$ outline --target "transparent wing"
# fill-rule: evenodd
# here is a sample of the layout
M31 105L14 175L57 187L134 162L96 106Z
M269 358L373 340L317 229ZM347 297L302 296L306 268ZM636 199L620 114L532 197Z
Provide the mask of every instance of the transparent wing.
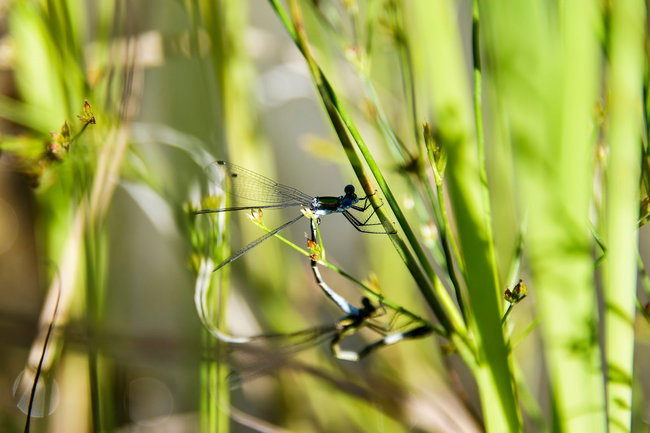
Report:
M224 266L239 258L245 254L251 249L257 246L276 234L280 231L289 226L293 224L303 217L301 213L300 215L258 238L248 244L233 254L228 258L213 269L213 272L215 272Z
M248 342L240 344L229 344L225 359L233 371L229 377L230 387L235 388L241 386L243 382L268 374L281 369L294 366L293 356L302 351L318 345L331 338L337 331L335 326L326 325L286 334L268 334L249 337Z
M224 189L235 201L239 205L248 205L252 206L261 205L298 206L302 205L307 206L312 202L313 197L294 188L281 184L255 172L225 161L215 161L206 167L206 175L217 185Z

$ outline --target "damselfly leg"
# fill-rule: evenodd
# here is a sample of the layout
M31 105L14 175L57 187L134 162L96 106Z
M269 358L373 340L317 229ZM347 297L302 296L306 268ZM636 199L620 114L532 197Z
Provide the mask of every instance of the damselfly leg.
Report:
M393 230L389 232L385 231L381 222L369 222L376 214L377 209L383 206L383 201L376 207L378 208L371 207L370 198L374 193L358 200L365 202L363 206L353 206L350 208L362 213L371 208L372 210L368 216L363 219L358 218L348 211L344 211L343 214L356 230L363 233L378 234L393 234L397 232Z
M362 221L357 218L348 211L343 212L344 217L347 219L356 230L363 233L378 234L393 234L397 232L393 231L389 233L384 230L382 223L369 223L370 217L371 219L375 212L374 209L372 213L369 217Z

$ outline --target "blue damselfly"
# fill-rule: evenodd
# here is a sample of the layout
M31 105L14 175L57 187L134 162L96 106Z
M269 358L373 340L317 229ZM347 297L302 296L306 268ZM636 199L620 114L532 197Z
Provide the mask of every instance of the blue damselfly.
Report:
M295 188L278 183L264 176L239 166L225 161L216 161L208 166L206 171L214 183L221 186L226 194L232 198L234 205L228 207L196 210L194 214L204 214L247 210L289 208L294 207L305 207L318 217L335 213L340 213L350 222L355 229L363 233L386 234L380 222L370 222L375 212L374 208L367 216L359 218L350 211L363 213L370 209L371 205L368 196L358 198L353 185L347 185L344 189L344 194L340 196L311 196ZM234 253L213 269L215 271L237 259L250 250L289 226L293 224L303 217L302 213L297 216L256 239Z

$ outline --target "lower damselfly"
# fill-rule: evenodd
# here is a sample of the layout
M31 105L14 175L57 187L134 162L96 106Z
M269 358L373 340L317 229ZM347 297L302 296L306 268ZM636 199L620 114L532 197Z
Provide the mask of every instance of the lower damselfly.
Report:
M232 368L238 372L240 376L234 375L231 379L249 378L265 374L273 370L290 365L290 358L302 351L316 346L327 341L331 352L335 358L356 363L380 348L396 344L402 341L423 338L435 332L434 326L425 321L411 318L380 304L375 306L367 297L361 299L361 306L355 308L353 312L342 317L332 324L314 327L291 333L263 334L247 337L231 335L219 330L211 329L211 334L221 341L228 343L226 354L227 359ZM368 334L380 336L365 343L347 343L348 338L358 334L363 330L368 330Z
M363 214L371 208L370 196L358 197L352 184L345 186L343 196L311 196L295 188L281 184L255 172L225 161L217 161L207 166L206 171L211 180L223 190L233 200L233 206L217 208L195 210L193 214L205 214L247 210L288 208L297 207L309 209L312 213L318 217L335 213L340 213L349 221L356 230L364 233L383 234L387 233L379 222L370 222L376 210L371 210L368 216L357 217L351 211ZM214 268L214 272L230 263L282 230L295 223L304 216L302 212L297 216L256 239L234 253Z
M229 356L248 358L261 370L270 370L282 366L282 362L294 354L327 341L334 357L341 360L358 361L380 348L395 344L401 341L425 337L433 333L444 334L442 329L406 309L392 303L375 293L371 294L378 300L374 303L365 295L361 300L361 306L355 305L333 290L324 280L318 270L317 263L312 260L312 266L317 284L344 314L336 322L289 333L276 333L247 336L235 335L214 326L206 306L204 295L209 284L212 265L211 260L207 259L200 266L195 289L197 310L202 321L211 335L220 341L227 344ZM379 337L356 348L342 348L343 342L364 329ZM255 368L243 366L247 362L240 359L235 362L246 370L255 370Z

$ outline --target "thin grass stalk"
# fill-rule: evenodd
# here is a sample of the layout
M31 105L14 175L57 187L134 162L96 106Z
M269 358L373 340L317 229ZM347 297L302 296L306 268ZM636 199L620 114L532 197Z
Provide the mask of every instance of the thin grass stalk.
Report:
M421 127L420 123L422 119L418 111L416 82L413 67L413 58L404 24L403 12L395 0L391 0L392 15L395 34L395 40L399 53L401 62L399 62L401 79L403 88L403 93L409 106L412 125L413 141L418 144L420 151L420 155L425 154L424 143L421 132Z
M478 175L483 197L484 207L487 211L484 217L484 223L485 231L488 236L489 254L494 275L496 295L496 307L499 313L502 313L501 292L498 277L498 270L494 235L492 231L493 224L488 182L483 111L484 107L483 100L483 83L481 53L480 13L478 0L474 0L472 6L472 52L473 74L473 93L472 97L474 113L474 126L476 134L476 145L479 164L478 169ZM509 337L505 336L508 354L507 359L508 363L507 372L511 379L513 385L512 389L515 402L520 402L519 390L524 390L526 395L530 395L526 382L522 380L519 368L511 354L512 350ZM500 322L502 328L515 304L510 303ZM517 408L517 423L522 424L521 414ZM519 257L515 257L513 265L514 270L518 270L516 264ZM529 397L529 406L533 399ZM479 293L474 292L475 299ZM535 411L539 413L538 406ZM467 280L469 276L465 275Z
M415 238L416 245L411 244L419 260L424 263L430 279L434 281L434 291L448 311L452 323L455 329L464 331L465 327L464 321L465 313L464 303L461 292L461 284L456 273L455 262L462 270L464 266L460 258L454 237L451 232L445 208L441 177L436 176L437 194L434 193L422 163L418 163L417 177L425 191L433 211L434 221L440 233L440 240L444 255L447 274L453 287L460 310L460 315L455 304L444 301L448 296L444 288L440 285L435 283L436 275L415 236L410 237L410 242ZM425 154L431 150L426 135L431 130L425 126L425 139L420 140L420 129L418 125L417 102L411 54L407 38L401 23L393 22L395 37L402 61L400 65L404 90L412 112L412 120L414 131L414 141L421 144ZM356 67L357 71L366 91L367 97L376 109L376 114L374 118L389 148L403 157L405 164L409 164L415 159L397 137L389 122L367 70L361 67ZM356 127L351 121L347 121L346 125L351 132L366 161L371 167L375 166L374 161ZM393 16L396 17L402 11L394 4ZM374 176L379 181L378 176L383 179L382 173L378 169ZM405 232L413 232L407 222ZM411 189L416 190L412 181L408 178ZM334 93L332 98L340 106L338 99ZM345 113L342 108L338 108L339 113ZM395 204L399 211L401 216L401 209Z
M199 48L199 29L206 29L211 41L213 69L221 97L216 101L222 111L226 111L228 86L235 83L228 83L229 62L234 53L225 52L226 42L234 24L228 19L234 7L223 1L202 1L196 2L192 0L188 7L194 17L193 27L197 52ZM229 432L230 428L230 392L226 378L230 370L220 357L205 356L200 364L199 427L201 433ZM228 295L229 274L222 272L205 276L205 284L199 284L202 278L200 270L196 283L202 287L198 308L205 327L202 331L201 340L206 354L221 353L223 344L212 335L211 329L219 330L226 320L226 299ZM227 215L214 215L209 218L213 224L207 237L204 241L207 245L206 250L198 253L206 255L201 261L207 260L209 269L213 268L212 261L228 256L229 251L225 227L229 219ZM227 126L219 132L219 137L223 140L229 128ZM227 120L223 120L225 125L229 125Z
M56 299L53 311L53 315L43 339L43 344L41 356L35 368L33 383L31 389L25 424L24 433L30 433L30 429L33 407L37 391L37 387L39 383L41 375L43 372L44 362L49 345L58 309L60 298L60 292L59 297ZM45 401L48 402L50 398L46 398Z
M85 261L85 277L84 282L85 290L86 314L91 333L101 330L105 300L105 269L102 262L103 250L107 245L100 239L106 236L102 234L100 225L89 225L84 236L84 245L83 254ZM114 428L113 421L115 420L111 402L110 386L113 375L106 364L106 360L101 349L92 343L88 349L89 388L93 431L99 432L110 431Z
M80 40L83 33L83 22L79 20L73 20L67 1L60 1L48 0L45 14L49 17L47 24L54 43L52 47L53 60L56 66L55 79L61 80L61 87L66 93L66 116L70 118L75 111L76 104L74 100L79 100L84 97L83 93L88 91L87 83L84 72L84 56L81 48L82 44ZM86 13L84 5L80 2L75 6L83 10L82 14Z
M456 264L459 268L460 274L466 281L465 266L456 239L451 229L447 207L445 200L443 184L441 182L436 184L436 196L439 200L433 205L439 215L439 226L441 243L445 256L446 264L450 280L454 288L461 315L466 324L468 318L464 298L463 289L460 278L456 271Z
M454 290L460 311L459 315L456 307L448 308L452 320L463 325L457 324L458 329L466 329L467 318L463 289L456 267L457 265L461 275L465 279L465 268L456 239L451 229L445 198L443 181L444 177L444 165L446 165L446 157L441 154L437 156L434 147L439 145L434 140L429 123L424 124L424 141L427 161L430 169L433 173L436 191L434 195L429 180L421 173L421 179L430 197L435 222L439 232L440 240L444 255L448 274Z
M292 13L293 23L288 17L279 3L275 0L270 0L271 4L275 9L288 32L304 56L308 64L322 101L334 128L350 162L366 193L370 195L374 192L368 177L349 137L350 132L363 154L380 187L402 227L407 227L407 237L411 236L416 245L419 246L394 197L388 188L377 166L365 147L360 136L354 127L350 129L351 122L336 99L336 95L334 91L313 58L307 43L300 14L300 8L294 0L290 4ZM453 327L446 313L436 295L430 281L424 273L404 242L397 234L389 234L390 239L416 281L423 295L448 334L452 333ZM381 222L389 233L395 231L375 196L371 196L371 202ZM423 257L425 252L419 248ZM429 262L425 260L426 264L430 266ZM434 275L432 268L430 275Z
M256 111L252 104L251 86L254 76L253 68L243 45L242 31L247 25L248 5L246 1L230 0L209 1L205 0L193 0L190 6L194 15L197 44L200 42L198 28L207 31L211 40L211 56L213 63L213 69L218 85L219 98L215 101L223 115L223 127L215 131L221 140L219 144L226 143L232 153L242 160L259 160L264 150L257 146L260 142L256 136ZM228 432L230 420L230 407L229 384L226 378L228 371L227 365L219 360L204 363L202 395L201 428L203 432ZM229 281L227 275L220 271L218 278L212 278L208 292L204 301L209 314L215 314L217 318L210 325L219 329L226 321L226 302ZM226 257L227 243L222 236L217 242L216 258ZM224 214L216 224L220 233L225 233L227 219Z
M422 180L425 185L428 195L432 197L431 202L435 222L439 232L440 241L445 257L447 271L454 290L459 307L461 317L457 317L456 320L463 320L463 329L467 321L467 316L463 292L460 280L455 267L457 265L461 274L466 280L465 273L465 268L456 239L452 231L449 221L449 216L446 207L443 180L444 176L443 167L438 168L440 155L436 158L434 148L435 144L431 135L430 126L427 122L424 127L425 131L425 143L427 159L430 168L433 173L436 190L434 195L430 182L422 175ZM454 308L451 312L453 319L458 316Z
M643 130L642 105L644 69L645 2L641 1L613 2L611 10L611 35L609 51L611 60L609 120L610 124L608 137L609 149L606 176L606 196L604 214L604 239L608 249L604 263L603 279L605 308L605 354L607 365L607 404L609 432L630 432L632 417L633 370L635 328L635 305L637 278L637 266L638 232L636 223L639 206L639 184Z
M462 271L464 266L460 258L454 237L451 232L445 208L444 197L442 190L442 179L436 176L437 193L434 194L429 181L423 169L418 168L417 177L425 190L433 211L434 220L440 234L440 240L445 259L444 265L455 293L458 306L444 301L447 296L445 289L434 283L434 291L448 311L454 329L461 330L465 329L464 321L466 316L460 281L456 273L455 264L457 262ZM389 145L394 149L401 149L401 144L389 123L378 96L370 79L366 72L360 70L359 72L369 100L373 103L377 111L376 121L382 134ZM425 262L429 277L435 280L436 276L434 271L420 246L419 241L416 240L417 246L420 250L419 259ZM357 131L358 138L357 143L358 148L365 148L365 144ZM428 153L432 147L425 136L425 147ZM411 97L415 99L415 91L411 90ZM416 110L414 100L412 109L415 114ZM409 225L407 230L413 233ZM408 46L405 42L399 45ZM366 163L372 166L367 158ZM412 80L411 73L408 81ZM406 60L411 57L405 55ZM413 87L412 83L409 87Z
M452 323L456 329L461 330L465 328L464 321L466 316L460 281L454 267L457 262L462 270L464 266L460 258L454 237L451 232L446 212L442 187L442 179L437 184L437 194L433 193L429 180L422 169L418 169L417 175L425 190L427 195L431 202L435 224L439 231L441 244L445 258L447 273L454 290L460 311L452 304L443 303L447 308ZM368 75L360 71L362 80L366 89L366 94L377 110L376 120L387 143L397 150L401 146L398 139L390 125L382 107L378 96ZM429 277L435 279L435 273L421 249L419 241L415 240L421 251L418 258L426 263ZM434 289L437 296L441 299L446 296L446 292ZM358 147L366 147L359 134ZM407 226L409 231L414 235L411 228ZM428 149L432 146L425 145Z
M201 337L204 355L201 359L200 369L199 422L201 432L227 432L229 428L229 403L230 399L227 378L229 371L227 364L222 362L224 346L214 335L219 335L221 327L224 326L227 301L228 276L225 272L212 273L216 259L218 262L229 254L228 245L224 238L226 218L221 214L209 215L208 235L204 235L205 228L200 223L207 221L190 217L190 230L193 241L194 255L193 255L196 274L195 291L195 305L200 319L204 326Z
M399 205L380 169L352 120L342 106L334 90L326 79L324 81L329 97L333 103L337 114L343 122L347 130L352 136L358 148L395 216L408 241L408 245L413 249L419 264L424 270L429 281L434 282L438 277L434 269L419 241ZM430 285L418 286L436 314L441 314L445 310L440 308L440 304L436 297L440 295ZM405 242L398 235L390 235L390 239L411 270L409 263L413 258ZM388 227L392 227L383 210L375 207L380 220ZM439 319L447 329L452 324L446 316L446 311L445 316ZM347 152L348 158L350 159L351 152ZM402 255L408 252L408 256ZM356 176L360 176L358 171Z

